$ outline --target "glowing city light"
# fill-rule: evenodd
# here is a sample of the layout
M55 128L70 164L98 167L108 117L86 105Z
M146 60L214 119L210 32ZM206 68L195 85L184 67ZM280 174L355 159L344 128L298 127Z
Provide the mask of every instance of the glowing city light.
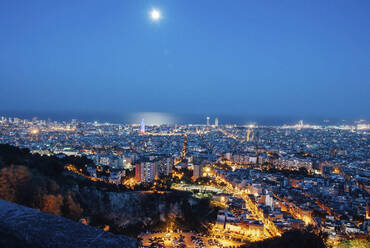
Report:
M39 133L39 130L37 129L31 129L30 132L31 134L35 135Z

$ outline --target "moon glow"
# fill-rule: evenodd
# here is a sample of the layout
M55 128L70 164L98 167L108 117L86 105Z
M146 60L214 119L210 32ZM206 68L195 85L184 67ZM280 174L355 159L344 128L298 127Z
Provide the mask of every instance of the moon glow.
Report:
M161 18L161 14L159 10L155 9L153 9L150 13L150 17L153 21L157 21Z

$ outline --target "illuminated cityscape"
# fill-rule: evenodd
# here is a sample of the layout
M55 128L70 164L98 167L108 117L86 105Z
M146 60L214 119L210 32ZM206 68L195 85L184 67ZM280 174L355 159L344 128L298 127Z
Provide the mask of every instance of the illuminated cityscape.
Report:
M166 247L177 247L182 243L189 247L199 243L199 247L212 247L217 244L225 246L239 246L248 242L258 241L282 235L286 231L294 229L306 230L308 226L318 235L327 234L327 243L334 244L350 238L367 236L369 228L369 136L370 125L362 122L349 126L322 126L305 124L301 120L297 125L269 126L248 125L244 126L228 125L209 125L209 117L204 125L147 125L146 130L144 120L138 125L74 121L63 122L2 117L0 123L0 142L23 148L28 148L32 154L61 157L72 156L86 156L91 162L81 171L72 164L65 166L66 171L91 180L117 185L123 185L129 189L152 194L165 194L170 191L188 191L194 199L207 199L217 211L214 218L204 223L207 232L199 236L199 230L189 230L165 220L159 233L152 227L138 235L144 247L157 242Z

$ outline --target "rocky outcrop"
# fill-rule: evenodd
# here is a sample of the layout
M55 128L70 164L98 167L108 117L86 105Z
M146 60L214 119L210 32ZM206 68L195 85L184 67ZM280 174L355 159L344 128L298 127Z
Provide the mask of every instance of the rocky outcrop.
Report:
M112 248L117 247L136 247L136 240L122 235L115 235L98 228L88 226L57 216L41 212L37 210L29 208L16 204L0 200L0 239L2 240L0 243L2 245L8 241L9 247L64 247L108 247Z
M182 218L183 214L180 207L181 202L188 199L188 195L184 194L176 196L174 192L162 195L160 195L136 191L118 192L103 192L97 189L90 187L84 187L79 190L80 201L83 205L84 208L91 216L98 215L102 216L109 225L117 227L120 231L131 225L140 224L148 227L157 221L167 222L166 221L170 215Z

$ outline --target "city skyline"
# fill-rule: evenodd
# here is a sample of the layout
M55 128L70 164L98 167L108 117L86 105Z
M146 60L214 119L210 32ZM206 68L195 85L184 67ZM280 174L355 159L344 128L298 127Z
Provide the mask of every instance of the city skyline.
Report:
M62 112L58 113L46 112L25 112L3 111L0 115L9 118L23 119L30 120L35 119L49 121L65 121L76 120L86 122L113 123L120 124L139 124L144 120L147 125L203 125L207 125L207 117L209 117L209 125L216 125L216 118L217 120L217 124L224 125L254 125L271 126L292 125L302 121L309 124L316 125L330 126L331 125L355 125L361 123L369 123L369 119L365 118L354 118L350 119L318 117L304 118L301 116L278 116L248 115L225 115L188 114L176 114L160 112L144 112L120 114L104 113L68 113Z
M265 248L270 240L295 243L311 243L302 247L338 248L347 243L357 244L367 247L370 227L369 182L369 151L368 147L370 124L317 126L306 123L302 120L293 125L271 126L249 125L216 125L208 115L201 125L146 125L146 120L133 124L86 122L76 120L52 121L37 119L28 120L0 116L0 183L0 198L12 202L29 207L59 216L61 222L67 218L93 226L99 227L103 230L129 236L136 247L197 247L201 248L226 247L253 247L255 241L263 242ZM22 188L29 188L31 197L23 197ZM38 221L30 226L39 227ZM45 182L55 185L50 188ZM95 218L97 212L102 218ZM67 232L63 228L59 233Z

